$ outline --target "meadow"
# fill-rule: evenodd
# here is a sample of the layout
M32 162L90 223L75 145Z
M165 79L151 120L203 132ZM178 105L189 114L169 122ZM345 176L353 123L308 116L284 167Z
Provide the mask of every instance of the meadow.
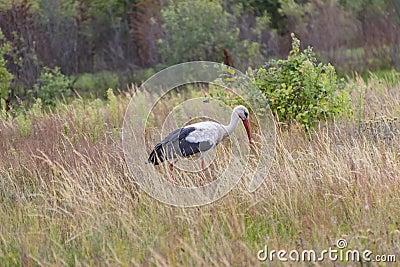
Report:
M270 263L257 260L257 252L267 246L272 250L312 249L319 251L335 246L337 239L344 238L348 243L347 249L371 250L374 254L396 255L400 262L400 119L400 80L398 76L370 76L366 81L357 76L348 79L347 84L351 91L353 117L320 124L316 129L306 133L300 126L292 125L289 130L284 124L277 122L276 153L270 172L262 186L255 193L249 194L243 182L221 199L209 205L193 208L182 208L166 205L152 198L138 188L127 167L122 150L121 129L125 111L131 97L135 97L134 87L128 92L115 95L109 90L107 100L84 100L79 98L68 104L58 103L54 110L43 112L39 101L24 114L12 119L3 109L0 119L0 266L7 266L225 266L266 266ZM359 266L360 263L340 261L326 262L297 262L296 265L334 266ZM271 265L291 266L295 263L275 261ZM365 266L381 266L376 261Z

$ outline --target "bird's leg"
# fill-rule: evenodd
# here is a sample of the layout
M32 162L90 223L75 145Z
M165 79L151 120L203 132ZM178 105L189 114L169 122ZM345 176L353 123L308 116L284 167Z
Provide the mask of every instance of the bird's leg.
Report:
M205 165L203 157L201 160L201 167L202 169L201 176L204 182L205 181L206 181L205 169Z
M169 167L170 175L173 182L174 180L173 167L173 163L169 163Z

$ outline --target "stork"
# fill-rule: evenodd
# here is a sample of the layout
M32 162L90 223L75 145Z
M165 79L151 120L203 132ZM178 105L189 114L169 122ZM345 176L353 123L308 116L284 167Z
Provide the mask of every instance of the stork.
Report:
M171 173L173 170L173 163L171 163L179 157L186 157L195 156L204 152L211 150L236 129L241 119L246 129L249 142L251 145L251 137L249 121L249 112L247 108L241 105L234 107L231 117L230 123L226 126L216 122L210 121L206 121L193 124L175 130L165 137L161 142L157 144L149 155L148 162L158 165L166 160L170 162L170 167ZM202 158L202 168L204 172L204 161Z

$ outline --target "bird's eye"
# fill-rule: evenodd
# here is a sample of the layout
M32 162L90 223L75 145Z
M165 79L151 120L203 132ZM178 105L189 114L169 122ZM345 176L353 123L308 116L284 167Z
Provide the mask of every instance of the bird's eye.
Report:
M248 118L248 114L245 110L244 112L245 118Z

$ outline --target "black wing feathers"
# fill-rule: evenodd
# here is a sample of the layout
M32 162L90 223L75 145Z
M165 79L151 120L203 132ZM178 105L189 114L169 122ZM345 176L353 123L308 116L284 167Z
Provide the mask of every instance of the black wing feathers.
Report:
M148 161L149 163L153 163L155 165L159 165L159 163L164 161L164 152L162 147L162 143L158 143L155 147L153 151L150 154Z
M194 127L187 127L183 128L177 129L172 132L159 143L155 146L149 157L148 162L157 165L166 160L166 156L169 155L174 158L176 157L176 154L183 156L189 156L199 152L199 143L192 143L188 142L185 138L192 132L197 129Z

